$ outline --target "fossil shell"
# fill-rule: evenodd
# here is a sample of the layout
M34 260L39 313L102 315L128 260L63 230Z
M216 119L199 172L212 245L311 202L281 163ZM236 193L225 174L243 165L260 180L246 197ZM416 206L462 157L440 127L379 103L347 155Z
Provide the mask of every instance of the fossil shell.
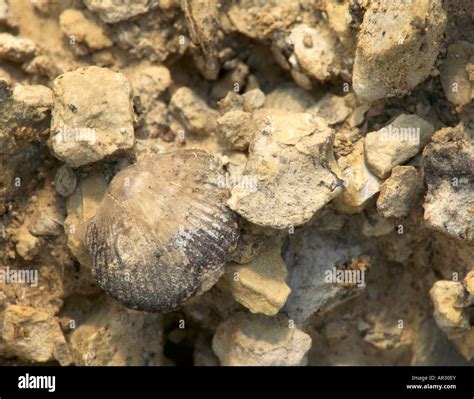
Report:
M222 273L222 268L228 256L235 248L239 235L235 214L225 206L230 193L216 184L221 170L215 158L201 150L183 150L150 157L142 160L117 174L111 182L108 191L94 217L83 225L83 240L91 255L98 283L108 294L130 308L140 310L165 312L174 310L190 298L207 290L215 283Z

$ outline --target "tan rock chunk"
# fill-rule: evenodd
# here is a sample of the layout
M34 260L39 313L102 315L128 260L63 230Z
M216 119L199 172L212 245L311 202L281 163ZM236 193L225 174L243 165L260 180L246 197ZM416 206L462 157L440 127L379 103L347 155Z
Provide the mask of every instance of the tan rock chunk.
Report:
M446 15L443 9L441 0L423 0L411 1L385 0L371 2L364 16L359 35L353 73L353 81L354 89L360 99L372 101L391 96L407 94L430 74L431 68L437 57L446 26Z
M472 301L474 304L474 271L470 271L466 276L463 281L464 286L467 291L472 297Z
M425 150L423 154L424 160L424 171L428 188L424 204L424 218L427 225L436 230L444 232L459 239L469 241L474 240L474 133L460 125L454 128L447 128L439 130L433 137L433 141Z
M364 147L363 140L359 140L353 147L352 151L349 155L338 158L338 161L345 188L342 194L333 201L338 211L351 214L360 212L368 203L371 198L380 191L380 180L370 170L367 166L364 155Z
M88 252L82 243L80 226L86 221L90 219L94 216L103 197L107 191L108 185L102 174L98 173L89 176L80 182L77 189L67 200L67 217L64 224L64 228L68 239L67 243L69 248L73 254L88 271L88 276L92 279L92 263Z
M134 132L133 123L135 118L131 99L132 95L132 88L124 75L105 68L91 66L67 72L54 80L54 108L52 114L51 131L52 151L56 157L62 160L72 167L76 167L99 161L118 152L132 149L134 141Z
M70 336L70 344L75 363L81 366L155 366L163 364L162 348L163 350L161 319L161 315L128 310L117 304L109 302L105 302L92 313L87 320L76 328Z
M16 250L19 255L24 259L30 261L38 254L41 244L40 239L34 236L28 231L27 226L23 225L16 230L13 238L16 244Z
M229 145L231 149L245 151L248 147L256 128L255 123L253 123L252 113L237 110L228 112L218 119L217 122L220 132L224 139Z
M305 112L313 113L317 116L323 118L328 125L334 125L342 122L351 114L352 110L347 106L344 98L328 93L319 101L312 107Z
M212 347L218 357L222 366L301 366L306 364L306 355L312 345L310 336L301 331L292 324L290 320L282 317L274 318L269 318L265 316L237 313L227 320L220 324L213 339Z
M38 108L43 107L49 109L51 109L53 105L53 93L48 87L40 85L35 85L25 86L20 84L16 84L14 88L13 93L13 100L25 107L31 107Z
M304 112L309 108L315 104L315 100L311 93L292 83L286 83L280 85L268 95L267 94L265 107L271 109L276 109L288 112Z
M336 41L335 36L332 35L330 30L322 28L318 26L311 27L305 24L301 24L293 28L291 32L292 41L294 42L294 52L299 65L305 73L314 78L321 81L328 80L333 74L337 64L337 56L335 51Z
M377 131L367 134L364 142L366 161L371 170L380 178L386 178L394 167L402 164L418 154L427 143L434 132L433 126L416 115L409 115L403 114L396 118L392 123Z
M170 112L183 127L185 129L185 133L193 133L201 135L207 135L216 130L216 121L219 116L218 112L212 109L196 94L190 89L186 87L182 87L175 92L171 98L170 103Z
M72 36L77 43L85 44L91 50L95 51L111 47L113 44L111 40L107 37L103 28L98 25L92 20L87 18L81 11L74 9L67 9L61 13L59 20L60 26L65 35L71 38Z
M409 166L397 166L393 168L391 176L381 185L380 194L377 200L377 208L381 215L387 218L392 217L397 218L404 217L408 215L421 185L420 176L415 167Z
M149 0L84 0L84 3L89 10L97 14L105 23L115 23L133 18L134 17L148 12L154 3Z
M29 39L12 35L8 33L0 33L0 59L8 61L16 62L20 63L26 61L30 59L35 55L36 51L36 46L34 42Z
M134 94L140 96L141 105L148 111L158 99L159 96L168 89L172 82L171 75L169 69L164 66L151 65L141 68L135 68L133 71L128 77L133 87Z
M474 68L474 44L463 41L457 41L449 46L447 55L440 69L440 78L444 92L449 101L457 105L465 106L474 99L474 78L473 74Z
M62 365L68 365L72 363L72 358L66 341L59 325L55 318L49 314L30 307L8 304L4 304L4 310L0 309L0 346L3 352L12 356L16 356L23 360L42 363L56 360Z
M265 103L266 98L264 93L259 89L253 89L243 94L243 110L249 112L253 112L263 107Z
M256 2L253 0L245 0L231 5L228 12L228 16L237 31L253 39L264 39L270 35L274 31L285 28L295 20L300 12L300 7L299 3L292 0L271 0L263 2Z
M468 312L464 309L463 309L465 297L465 290L462 284L459 282L440 280L435 283L431 289L430 293L435 309L434 316L437 323L449 336L455 336L471 329Z
M225 289L229 291L235 300L245 306L253 313L259 313L271 316L277 314L280 309L284 306L287 298L291 291L286 283L287 273L286 266L281 257L280 250L281 252L280 244L263 252L253 261L245 265L230 264L225 267L224 275L220 281Z
M239 185L232 189L232 195L228 202L229 207L254 224L281 229L287 228L291 225L300 225L310 220L315 213L341 192L341 183L332 168L337 168L333 154L333 145L334 133L322 119L305 113L283 113L279 111L263 109L257 116L257 129L249 150L249 158L243 174L257 180L257 188L253 189Z

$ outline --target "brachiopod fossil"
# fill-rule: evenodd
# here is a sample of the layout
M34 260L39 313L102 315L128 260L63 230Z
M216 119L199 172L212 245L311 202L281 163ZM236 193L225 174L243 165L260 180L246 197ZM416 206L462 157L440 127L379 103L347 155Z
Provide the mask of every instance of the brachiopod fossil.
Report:
M220 173L218 163L211 155L199 150L184 150L149 157L118 173L111 182L109 188L94 217L83 226L83 240L91 255L98 283L108 294L130 308L151 311L167 312L177 308L190 298L207 290L217 281L228 256L235 248L239 236L235 216L225 205L229 195L226 189L221 188L216 184Z

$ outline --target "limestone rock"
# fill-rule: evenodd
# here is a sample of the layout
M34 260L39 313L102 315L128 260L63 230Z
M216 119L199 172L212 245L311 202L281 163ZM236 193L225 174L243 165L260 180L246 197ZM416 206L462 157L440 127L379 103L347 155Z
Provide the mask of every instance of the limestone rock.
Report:
M259 89L253 89L243 94L243 107L244 111L249 112L253 112L261 108L265 105L266 95Z
M227 320L220 324L214 336L212 346L214 351L218 357L222 366L301 366L306 364L306 354L312 345L310 336L299 330L288 320L282 317L270 318L260 315L253 315L242 313L237 313Z
M472 132L460 125L454 128L447 128L439 130L433 137L433 142L424 150L424 169L428 189L424 205L424 215L425 223L430 227L463 240L474 241L474 137Z
M367 237L378 237L383 236L389 234L393 231L395 226L389 220L385 218L380 216L377 212L365 212L365 214L362 214L363 218L362 228L361 230L363 235Z
M392 217L397 218L404 217L408 215L421 186L420 176L415 167L409 166L397 166L393 168L391 176L381 185L380 194L377 200L377 208L381 215L387 218Z
M434 317L438 325L454 343L462 355L468 360L474 358L474 329L471 323L471 314L470 309L474 303L474 297L466 290L466 286L470 286L471 275L467 275L464 282L447 281L441 280L436 282L430 291L431 296L435 310Z
M307 110L307 112L316 114L315 115L324 119L328 125L334 125L342 122L351 114L352 110L347 106L344 98L328 93L312 107Z
M434 316L437 323L448 335L453 337L462 333L470 330L470 326L469 313L463 308L467 305L464 302L466 298L465 289L461 282L440 280L435 283L430 291L430 293L435 309Z
M95 51L111 47L113 44L111 40L107 37L104 30L92 20L87 18L81 11L74 9L67 9L61 13L59 20L60 26L65 35L69 37L74 37L75 42L86 45L90 50Z
M8 0L0 0L0 24L6 24L11 17L11 15Z
M29 39L20 37L14 36L8 33L0 33L0 59L3 60L21 63L30 59L35 55L36 51L36 46L34 42Z
M220 66L217 56L218 49L219 9L217 0L182 0L181 4L192 43L189 48L198 69L206 79L212 80L216 80L220 70Z
M43 108L51 109L53 105L53 93L48 87L40 85L35 85L27 86L18 84L14 87L12 99L26 107Z
M72 364L72 359L68 345L57 321L52 315L30 307L10 304L6 303L3 309L0 308L0 351L11 356L17 356L22 359L29 361L42 363L56 360L62 365L66 366Z
M217 120L217 124L219 128L220 132L224 139L229 145L231 149L245 151L248 147L253 135L255 132L255 125L253 122L252 113L237 110L235 111L230 111L226 113Z
M276 109L288 112L304 112L316 103L314 97L307 91L292 83L290 84L286 83L278 86L277 88L267 95L265 107L271 109Z
M377 131L367 134L364 145L367 164L374 173L382 179L387 177L395 166L402 164L419 153L428 142L431 136L435 132L433 126L416 115L409 115L403 114L396 118L392 123Z
M294 52L299 67L308 75L318 80L323 81L328 80L333 74L335 69L337 69L337 57L335 49L336 43L336 38L332 35L330 30L322 28L318 25L311 27L305 24L300 24L293 28L291 32L292 41L294 42Z
M105 23L115 23L127 20L139 15L143 14L149 11L155 4L155 0L84 0L84 3L89 10L97 14Z
M56 157L62 160L72 167L77 167L99 161L120 151L124 151L132 148L134 141L134 131L133 127L134 117L132 102L132 88L124 75L105 68L91 66L67 72L54 80L54 108L52 114L51 131L52 151Z
M369 259L363 256L363 249L354 236L349 240L345 232L341 233L324 231L320 231L313 227L295 234L284 257L289 273L288 284L292 291L282 311L298 324L302 323L315 312L323 314L340 304L361 294L365 288L365 273L370 266ZM344 270L352 270L347 273L347 277L352 277L352 282L344 277L344 281L338 281L337 269L344 275Z
M80 227L85 222L94 216L103 197L107 191L108 185L101 173L97 173L90 175L79 183L75 192L68 198L67 205L67 216L64 225L67 236L67 243L69 248L73 254L88 271L88 277L92 279L92 271L93 267L87 250L82 243Z
M298 15L300 11L300 7L299 3L292 0L273 0L262 2L256 2L253 0L244 0L238 3L234 3L229 7L228 14L230 21L234 26L236 30L244 35L254 39L265 39L277 30L286 28Z
M372 101L395 95L403 95L408 93L428 76L437 57L445 29L447 19L440 0L425 0L411 1L385 0L371 2L364 16L358 38L357 48L353 72L353 81L354 89L360 99Z
M440 69L440 79L446 96L453 104L464 106L471 102L474 98L474 81L473 70L474 48L474 44L464 41L457 41L449 46L446 58Z
M56 192L63 197L67 197L71 195L75 190L77 182L77 178L74 172L71 168L66 165L61 166L56 173L55 180L55 184Z
M30 261L38 254L41 243L39 239L30 233L25 225L23 225L16 229L14 236L14 240L16 244L16 250L19 255L25 260Z
M216 121L219 116L218 112L212 109L196 94L190 89L186 87L182 87L174 93L170 101L170 112L183 127L186 134L191 133L202 135L206 135L216 130Z
M250 263L241 265L237 264L232 264L226 265L224 275L219 283L228 290L235 300L245 306L253 313L259 313L271 316L277 314L286 302L287 298L291 291L286 283L287 273L286 266L281 257L280 250L280 244L263 252L254 260Z
M240 185L232 188L232 195L228 202L229 207L254 224L281 229L305 223L320 209L341 192L341 183L332 168L337 168L333 155L333 145L334 133L322 119L303 113L286 113L263 109L257 117L257 130L249 148L249 156L244 175L257 179L256 191Z
M152 65L141 68L136 68L128 77L133 88L134 94L140 97L141 104L147 112L152 108L154 103L159 99L157 98L168 89L172 82L172 81L169 69L164 66Z
M39 166L42 161L42 157L47 153L40 144L46 142L46 135L42 134L47 131L50 123L49 116L52 100L52 91L44 86L24 86L18 83L13 90L7 85L1 86L6 82L0 79L0 85L5 96L0 98L0 203L5 203L11 199L18 197L28 189L29 183L33 183Z
M128 310L115 303L105 302L81 324L70 334L70 344L76 365L85 366L155 366L163 364L162 345L161 316L157 314L150 314Z
M380 180L371 172L367 166L364 155L364 143L360 139L353 147L352 151L349 155L338 158L338 164L340 168L345 187L343 193L333 201L334 204L339 212L351 214L360 212L369 202L372 197L380 191Z

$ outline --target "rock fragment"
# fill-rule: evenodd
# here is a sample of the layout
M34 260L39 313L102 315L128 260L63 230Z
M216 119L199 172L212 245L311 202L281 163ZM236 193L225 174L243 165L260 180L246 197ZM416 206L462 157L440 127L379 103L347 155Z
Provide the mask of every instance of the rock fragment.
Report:
M84 3L89 10L95 13L105 22L111 24L127 20L147 12L155 5L155 1L145 0L84 0Z
M468 360L474 358L474 329L471 323L471 315L469 309L474 303L474 296L465 288L471 284L472 274L468 274L464 280L464 284L460 282L441 280L436 282L433 286L430 291L431 298L435 309L434 313L434 317L438 325L454 343L462 355Z
M271 316L277 314L286 302L287 298L291 291L286 283L287 273L286 266L281 257L280 250L280 244L263 252L254 260L250 263L241 265L235 264L230 264L226 265L224 275L220 281L220 283L232 296L235 300L245 306L253 313L259 313Z
M238 3L233 3L229 8L227 15L237 31L253 39L264 39L270 36L274 32L280 29L284 29L295 20L300 12L300 7L299 3L292 0L272 0L264 2L256 2L253 0L245 0Z
M284 113L264 109L257 117L257 130L250 146L248 161L243 175L257 180L256 191L240 185L234 187L228 205L235 211L254 224L281 229L302 224L310 220L312 216L332 199L341 193L341 183L332 168L336 168L333 153L334 132L321 119L305 113Z
M291 37L294 44L294 53L299 67L308 75L319 81L325 81L329 79L337 68L336 39L332 34L330 30L322 28L318 25L311 27L305 24L300 24L293 28L291 32Z
M428 188L424 204L424 218L427 225L436 230L444 232L459 239L470 241L474 240L474 133L460 125L454 128L445 128L438 131L433 137L432 143L426 148L423 154L424 160L424 171Z
M86 45L90 50L95 51L111 47L113 44L111 40L107 37L104 30L92 20L87 18L81 11L74 9L67 9L61 13L59 20L60 26L65 35L70 38L73 37L75 42Z
M415 167L409 166L397 166L393 168L391 176L381 185L380 194L377 200L377 211L386 218L400 218L408 215L421 186L420 176Z
M328 93L312 107L307 110L307 112L316 114L315 115L324 119L329 126L334 125L342 122L351 114L352 110L346 104L344 98Z
M21 63L33 58L36 52L36 46L34 42L29 39L20 37L14 36L8 33L0 33L0 59L13 62Z
M226 113L217 120L217 125L219 128L220 133L231 149L242 151L245 151L248 147L253 135L255 132L255 124L251 113L237 110L235 111L230 111Z
M76 176L74 172L71 168L66 165L61 166L56 173L55 180L55 188L57 193L63 197L67 197L71 195L75 190L77 182Z
M344 302L361 294L365 288L365 274L370 266L369 259L363 255L363 249L355 238L349 239L341 233L324 231L320 232L316 228L311 227L295 235L284 258L289 270L288 284L292 291L282 311L298 324L304 323L307 318L316 312L323 314Z
M162 345L161 315L155 314L150 314L128 310L119 305L107 302L101 305L80 325L73 331L70 337L70 344L76 366L157 366L163 364Z
M464 106L470 103L474 98L474 68L473 64L474 54L474 44L464 41L457 41L449 46L446 58L443 63L440 69L440 78L444 92L449 101L457 105Z
M311 346L311 337L300 330L283 317L271 318L260 315L253 315L242 313L237 313L227 320L220 324L213 339L212 347L219 359L222 366L302 366L306 364L306 355Z
M185 133L192 133L200 135L207 135L216 130L216 121L219 116L218 112L212 109L196 94L190 89L186 87L182 87L174 93L170 101L170 112L183 127Z
M267 94L265 108L276 109L288 112L304 112L316 103L316 102L312 95L308 92L295 84L291 83L292 84L283 84L279 86L268 95Z
M371 2L365 14L359 33L355 61L353 71L353 81L354 89L360 99L368 101L373 101L387 97L407 94L420 83L427 78L437 57L445 30L447 18L441 0L419 0L415 2L409 1L387 0Z
M340 196L336 198L333 202L339 212L351 214L360 212L369 202L380 189L380 181L378 177L373 174L366 164L364 153L364 145L363 140L359 140L353 147L352 151L349 155L343 156L338 159L338 164L341 171L340 173L344 181L344 190Z
M0 98L0 203L16 197L25 191L29 182L33 182L38 168L42 160L42 155L46 153L39 144L46 142L46 133L50 124L49 115L52 102L52 93L50 89L44 86L25 86L18 84L12 89L7 85L3 86L3 98Z
M93 266L88 252L82 242L80 234L80 226L94 216L104 196L107 191L108 185L101 173L90 174L87 178L80 181L76 190L68 199L67 204L67 217L64 224L65 230L67 237L67 245L73 254L87 271L87 278L92 279L92 272Z
M27 361L43 363L56 360L62 365L65 366L72 364L72 357L67 343L59 325L55 318L49 314L30 307L10 304L6 303L0 311L0 348L2 352L11 356L16 356Z
M259 89L253 89L243 94L243 107L244 111L249 112L253 112L263 107L265 103L266 98L264 93Z
M366 161L371 170L380 178L386 178L394 167L402 164L418 154L428 142L431 136L435 132L433 126L416 115L409 115L403 114L398 117L389 125L377 131L369 133L365 138L364 144Z
M150 110L158 99L158 97L168 89L172 82L172 81L169 69L164 66L151 65L143 68L136 68L128 77L133 87L134 94L139 96L141 104L145 109L146 111Z
M51 131L52 153L71 167L77 167L99 161L120 151L124 151L132 148L134 141L134 131L133 127L134 117L132 102L132 88L124 75L105 68L91 66L67 72L54 80L54 108L52 114Z
M213 80L217 79L220 70L220 66L217 58L218 44L219 12L218 2L215 0L183 0L181 4L185 17L192 43L190 47L191 53L193 54L196 65L206 79Z

